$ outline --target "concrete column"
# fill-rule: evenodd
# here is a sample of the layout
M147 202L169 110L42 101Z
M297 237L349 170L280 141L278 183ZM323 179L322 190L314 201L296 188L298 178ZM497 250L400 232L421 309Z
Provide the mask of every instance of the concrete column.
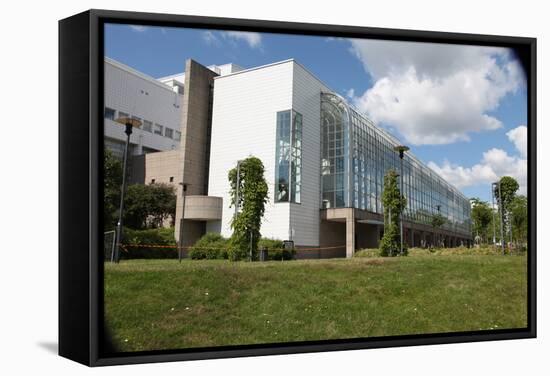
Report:
M414 232L415 231L411 229L411 247L415 247Z
M355 225L354 210L355 209L351 208L346 216L346 258L352 258L354 254L355 250Z

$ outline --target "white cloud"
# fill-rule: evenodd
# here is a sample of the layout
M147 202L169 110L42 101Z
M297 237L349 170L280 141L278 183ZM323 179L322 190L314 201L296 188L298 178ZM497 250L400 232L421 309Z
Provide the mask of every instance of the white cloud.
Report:
M471 167L465 167L453 164L446 160L441 166L432 161L428 163L429 167L439 174L446 180L460 189L466 187L493 183L503 176L510 176L515 178L520 185L519 194L527 194L527 160L517 156L512 156L502 149L492 148L483 154L482 160L477 164Z
M346 90L346 97L352 99L354 98L355 94L355 90L353 88Z
M129 25L132 30L138 32L143 32L147 30L147 27L142 25Z
M216 46L220 44L220 42L218 38L213 32L209 31L205 31L203 32L202 33L202 38L203 40L207 45Z
M517 127L506 133L507 136L510 141L513 142L517 150L519 151L522 158L527 158L527 127L524 125L522 125Z
M375 121L395 129L411 144L447 144L452 142L469 140L471 133L497 129L502 126L501 121L488 113L497 108L502 98L509 93L514 92L522 83L523 78L520 66L512 59L509 49L500 48L420 43L366 40L352 40L351 52L361 60L365 69L374 78L374 85L361 95L354 97L353 103Z
M227 31L222 34L224 38L228 38L236 40L240 40L244 41L248 44L250 48L261 48L262 38L260 33L252 32Z

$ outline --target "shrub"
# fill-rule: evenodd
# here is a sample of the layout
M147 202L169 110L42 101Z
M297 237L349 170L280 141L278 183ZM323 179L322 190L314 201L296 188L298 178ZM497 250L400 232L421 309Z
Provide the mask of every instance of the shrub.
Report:
M190 248L188 256L192 259L228 259L228 240L219 234L210 232L204 235Z
M138 258L147 259L156 259L177 258L178 255L174 235L174 227L168 228L161 228L141 230L135 230L127 228L124 229L123 242L126 246L127 252L122 251L120 254L121 259L134 259ZM147 245L174 246L169 248L157 247L146 247ZM135 245L146 246L144 247L134 247L130 245Z
M385 226L387 227L381 240L379 246L379 255L384 257L391 256L400 256L400 244L398 227L394 223L394 225ZM408 251L404 242L403 247L403 254L404 256L408 254Z
M373 248L369 249L362 249L355 252L354 257L379 257L380 255L380 250L377 248Z
M228 242L228 259L232 261L248 260L249 256L249 249L245 248L239 244L242 242L234 241L233 238Z
M261 238L258 244L258 251L264 248L268 250L268 260L289 260L294 259L296 251L294 249L290 250L284 249L284 245L283 241L276 239L265 238Z

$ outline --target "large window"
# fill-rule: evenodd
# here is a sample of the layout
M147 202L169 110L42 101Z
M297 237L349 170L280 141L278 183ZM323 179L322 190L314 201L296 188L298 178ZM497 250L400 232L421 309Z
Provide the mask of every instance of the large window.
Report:
M390 168L400 173L400 159L394 148L399 142L367 118L345 103L344 99L332 93L323 93L321 97L321 168L322 208L352 207L379 214L383 214L382 197L384 176ZM407 206L404 212L405 220L428 225L435 214L441 214L448 220L441 228L470 235L470 208L468 199L417 159L409 151L403 159L403 193L407 200Z
M339 98L331 95L324 95L321 105L321 122L322 154L321 159L322 191L322 208L347 207L349 204L349 128L349 119L347 110Z
M275 202L286 202L301 203L301 196L302 144L302 115L292 110L277 112L276 145L275 187Z

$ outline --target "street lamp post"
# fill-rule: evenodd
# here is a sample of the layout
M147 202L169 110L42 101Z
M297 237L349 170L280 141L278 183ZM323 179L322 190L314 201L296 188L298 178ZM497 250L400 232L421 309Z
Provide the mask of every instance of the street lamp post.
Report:
M400 220L400 255L403 256L403 209L401 206L401 202L403 194L403 161L404 153L410 148L404 145L394 146L395 151L399 152L400 164Z
M497 242L497 232L495 224L495 190L497 183L491 183L491 202L493 205L491 208L491 212L493 215L493 246L496 246Z
M183 256L183 228L184 220L185 206L185 202L187 186L189 184L183 183L185 182L181 182L178 184L182 186L182 214L180 219L179 236L179 246L178 257L180 263Z
M437 239L438 237L436 245L438 248L440 245L440 237L438 233L437 235ZM436 206L438 212L438 216L440 216L440 212L441 206L442 205L438 204ZM435 232L434 235L436 235Z
M119 211L119 218L117 223L116 240L117 246L115 249L114 262L117 263L119 262L120 252L122 245L122 239L123 235L122 222L124 206L124 199L126 187L126 175L127 163L130 139L132 132L133 127L139 128L142 123L138 120L133 118L127 117L121 117L117 119L116 118L116 122L124 125L127 137L124 150L122 179L120 200Z
M504 211L501 192L501 184L500 179L498 183L499 201L500 214L501 234L501 247L503 255L505 254L504 237L504 233L503 224L504 220L503 219Z

